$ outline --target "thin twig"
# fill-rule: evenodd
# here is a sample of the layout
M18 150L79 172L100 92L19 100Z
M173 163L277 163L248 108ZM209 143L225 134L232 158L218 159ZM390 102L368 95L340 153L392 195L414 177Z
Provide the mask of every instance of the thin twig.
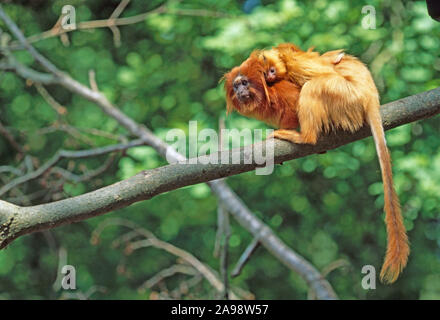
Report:
M0 121L0 135L2 135L9 143L18 153L23 154L25 153L25 151L21 145L17 142L16 143L15 139L11 133L6 129Z
M119 30L115 27L134 24L142 22L152 15L157 14L169 14L185 16L196 16L203 17L222 18L231 17L230 14L217 11L212 11L204 9L181 9L169 8L165 5L162 5L150 11L129 17L120 18L112 17L107 19L78 22L76 25L76 29L62 28L61 24L57 23L49 30L26 38L28 43L33 43L45 39L59 36L77 30L85 30L103 28L110 28L112 32L117 43L116 37L120 40ZM11 43L10 49L12 50L23 49L22 45L15 43ZM123 1L117 6L119 7L125 1ZM115 14L116 10L111 14ZM121 14L120 12L117 17Z
M333 271L340 268L346 268L350 266L350 264L347 260L343 259L339 259L332 262L322 269L321 273L323 277L326 277ZM308 295L308 300L314 300L316 299L316 295L313 291L309 289L308 292L307 297Z
M107 132L94 128L90 128L74 127L66 123L60 124L56 122L49 126L41 128L35 131L25 130L21 130L26 134L29 132L39 135L43 135L55 132L56 131L62 131L66 132L70 134L70 131L66 128L73 128L77 132L83 132L88 134L105 138L110 140L119 141L125 144L128 140L127 136L122 135L118 135ZM86 137L83 135L80 136L84 139Z
M203 278L198 272L197 274L188 280L184 280L180 282L179 286L170 293L172 297L174 297L177 299L181 299L182 294L186 294L186 298L190 299L192 298L189 292L189 289L195 286L200 283L203 279ZM240 295L245 299L247 299L247 297L252 296L252 294L241 289L241 292L239 289L235 288L233 289L243 294Z
M260 241L258 238L254 238L252 241L245 250L239 259L231 274L232 277L236 277L241 274L241 272L244 267L249 260L252 255L260 245Z
M48 161L36 170L28 173L13 180L0 188L0 196L4 194L13 188L26 182L33 180L37 178L43 174L52 167L63 158L73 158L77 159L82 158L93 157L109 153L111 152L122 151L132 147L138 146L145 145L145 142L140 139L137 139L125 144L119 144L102 147L93 149L85 150L74 151L66 150L60 150L53 155Z
M191 266L206 278L206 279L218 292L223 292L224 288L223 284L213 272L210 268L209 268L193 255L190 253L167 242L160 240L150 231L144 228L139 228L137 225L130 221L123 219L115 218L117 219L109 219L100 225L94 231L92 235L91 242L94 244L98 243L100 235L106 227L113 225L120 225L128 227L146 238L147 239L134 241L127 244L126 252L129 253L138 249L152 246L168 252L171 254L180 258ZM230 292L231 298L235 299L239 298L232 292ZM129 239L133 238L133 233L130 233Z
M24 36L17 26L9 17L3 10L2 5L0 5L0 20L1 18L12 33L20 42L25 48L34 58L37 62L41 64L47 71L55 75L59 75L59 70L48 60L39 53L29 44Z
M17 205L21 204L22 206L23 204L30 205L32 200L33 201L49 194L52 194L53 190L53 188L48 188L50 189L41 189L32 193L28 194L25 194L18 196L6 198L7 201Z
M89 81L91 89L96 92L99 92L99 89L96 82L96 75L94 70L89 70Z
M54 123L55 127L58 127L59 130L65 132L69 135L73 137L76 145L81 145L77 142L79 141L89 146L93 147L97 146L94 140L83 134L75 127L64 123L58 124L60 123ZM60 121L64 122L66 121L62 120Z
M34 87L35 86L37 90L47 103L56 111L58 115L64 115L67 113L67 109L55 100L48 92L44 87L44 86L39 83L34 83Z
M223 280L224 286L223 297L225 300L229 300L229 282L228 275L229 253L230 226L229 219L229 214L224 208L220 203L218 209L218 216L221 217L221 226L218 227L223 235L221 241L220 269Z
M102 165L95 169L89 171L81 175L76 175L69 171L62 168L56 167L50 169L50 172L53 173L58 174L65 178L66 180L78 183L90 180L95 177L103 173L110 167L114 160L114 157L110 157L106 159L106 160Z
M120 15L123 11L130 1L131 0L122 0L112 14L108 20L108 25L113 34L114 42L115 46L118 47L121 45L121 38L119 29L115 26L115 21Z
M209 268L190 253L174 246L169 243L160 240L156 238L156 239L141 240L134 242L129 245L128 250L136 250L141 248L153 246L164 250L174 255L178 256L191 265L199 272L204 275L207 280L217 291L222 292L224 291L224 284L218 278ZM238 298L234 293L230 292L230 296L234 300Z
M4 166L0 166L0 173L4 173L6 172L11 173L15 175L21 175L23 174L22 170L19 169L11 166L2 165Z
M222 243L224 231L224 220L225 220L223 215L225 211L222 209L220 209L220 203L217 212L217 229L215 241L214 246L214 250L213 254L215 258L219 257L221 248L222 248ZM224 117L220 117L218 123L220 136L219 134L218 148L219 152L223 150L223 142L224 138L222 133L225 128L225 122Z
M160 282L174 275L179 273L193 276L198 274L197 270L196 270L192 267L187 265L177 264L162 270L152 277L146 281L138 288L138 292L143 293L148 289L152 288Z

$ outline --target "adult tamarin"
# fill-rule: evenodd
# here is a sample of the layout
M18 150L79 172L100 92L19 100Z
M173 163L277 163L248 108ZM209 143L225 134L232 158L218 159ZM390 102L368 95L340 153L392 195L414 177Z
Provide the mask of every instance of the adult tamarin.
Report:
M312 50L305 52L291 44L283 44L271 50L254 52L249 59L226 75L226 87L228 109L235 108L245 116L251 116L276 126L270 117L266 119L263 110L267 110L267 105L252 98L263 95L264 90L271 92L273 96L285 94L277 92L276 85L287 80L300 88L299 99L276 107L276 101L271 103L271 109L278 110L277 114L282 114L282 108L296 111L301 132L277 125L281 129L274 132L273 137L290 141L294 143L315 144L321 134L337 129L354 132L361 128L366 122L370 125L374 139L381 169L384 188L385 218L388 236L387 252L380 276L383 282L393 283L407 263L409 247L398 198L393 186L391 163L389 152L386 146L385 136L379 109L379 94L369 71L363 63L353 56L343 55L341 49L322 55ZM254 85L248 86L245 92L252 92L252 86L260 95L245 94L245 99L239 98L241 89L234 86L242 76L249 78L247 71L257 80L261 78L260 71L265 76L266 85L260 83L260 87ZM239 111L244 102L253 111L245 113ZM270 72L271 65L275 67L275 76L271 79Z

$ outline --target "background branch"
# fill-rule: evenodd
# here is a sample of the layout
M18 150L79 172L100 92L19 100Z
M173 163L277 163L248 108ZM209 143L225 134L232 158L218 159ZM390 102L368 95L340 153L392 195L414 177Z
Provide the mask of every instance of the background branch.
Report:
M135 250L147 247L154 247L165 251L183 260L187 265L180 265L180 267L186 267L185 271L188 271L188 267L191 265L192 273L197 272L201 274L218 292L222 292L226 289L233 299L238 299L238 296L228 288L224 286L222 282L213 271L193 255L190 253L169 243L159 239L150 231L144 228L141 228L132 222L124 219L108 219L98 226L93 233L92 238L92 243L96 244L101 234L106 227L113 225L118 225L127 227L131 229L133 233L127 233L128 237L126 237L121 241L118 241L118 245L122 242L126 245L125 252L130 255ZM182 268L173 269L166 269L142 285L140 289L150 288L164 278L172 275L177 272L182 272ZM134 239L136 236L140 236L144 239Z
M135 146L145 145L145 142L139 139L137 139L125 144L119 144L102 147L93 149L85 150L72 151L68 150L61 150L56 153L49 160L36 170L28 173L24 175L20 176L6 184L0 188L0 197L6 193L10 190L24 183L37 178L43 174L61 160L65 158L75 158L77 159L82 158L93 157L109 153L118 151L122 151ZM71 175L70 180L74 181L77 179L72 177Z
M119 26L135 24L145 21L150 16L156 14L169 14L185 16L214 17L212 18L229 17L230 15L226 13L216 11L212 11L204 9L184 9L168 8L166 4L160 6L150 11L129 17L119 18L129 1L122 0L108 19L85 21L78 22L75 29L67 28L63 28L59 18L55 25L49 30L31 36L26 38L28 43L33 43L50 38L64 35L70 32L78 30L89 30L103 28L109 28L113 34L115 46L117 47L121 45L120 36L120 32L117 27ZM15 50L24 48L27 49L20 40L19 43L11 43L10 49Z

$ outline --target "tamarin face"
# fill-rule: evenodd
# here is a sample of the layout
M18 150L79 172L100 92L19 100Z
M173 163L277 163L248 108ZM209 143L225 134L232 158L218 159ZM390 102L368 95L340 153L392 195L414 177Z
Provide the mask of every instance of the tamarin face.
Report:
M290 60L297 55L307 54L295 45L290 43L283 43L269 50L263 50L259 52L260 61L265 67L265 79L269 85L281 80L288 80L289 76L286 61ZM306 52L308 53L312 52L313 47ZM311 55L320 56L316 52Z
M275 82L280 80L285 79L287 71L286 67L284 63L281 59L277 50L272 49L270 50L266 50L262 51L258 54L260 63L264 66L264 71L265 79L268 84L271 84Z
M241 74L238 74L233 81L233 89L235 94L237 98L241 103L246 103L250 98L251 100L251 93L250 91L251 87L249 81L247 77Z
M226 92L227 108L228 113L235 109L242 114L247 115L253 112L255 109L265 105L270 104L270 101L264 76L264 68L261 64L256 54L250 54L252 55L239 66L234 68L229 72L224 75L225 83L224 87Z

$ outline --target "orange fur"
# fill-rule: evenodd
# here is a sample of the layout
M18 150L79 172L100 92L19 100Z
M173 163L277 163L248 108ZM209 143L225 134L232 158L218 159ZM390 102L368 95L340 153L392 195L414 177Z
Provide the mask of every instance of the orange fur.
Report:
M315 74L332 73L334 69L333 67L341 62L345 54L342 50L335 50L327 52L321 55L310 48L305 52L301 50L296 46L292 44L281 44L277 47L270 50L266 50L258 51L258 55L260 62L264 67L265 81L270 84L280 80L289 80L301 86L307 81L307 76L312 76ZM302 72L294 72L297 68L302 70ZM305 74L306 70L313 74Z
M409 247L398 198L393 186L393 182L390 156L386 144L384 131L379 110L379 94L369 71L365 65L355 57L344 54L342 50L331 51L321 55L311 49L305 52L292 44L282 44L270 50L256 51L239 67L234 68L231 72L225 75L228 111L234 109L246 116L250 116L269 123L280 128L274 132L273 137L297 143L316 144L318 139L323 133L339 129L351 132L359 130L367 122L371 126L381 169L384 188L385 218L388 236L387 251L380 275L382 281L391 283L395 281L407 263ZM251 100L244 104L234 97L233 81L240 75L245 75L252 80L254 93ZM281 121L283 110L293 111L297 119L284 127ZM287 80L294 85L294 96L291 101L283 97L288 97L288 86L276 88ZM276 76L268 79L268 70L273 66L276 70ZM301 131L289 130L297 127L299 121Z
M271 86L267 86L264 77L264 66L260 63L256 51L251 56L238 67L233 68L231 71L224 75L227 106L228 113L234 110L247 117L252 117L265 122L277 128L294 129L298 127L298 120L296 107L299 95L299 87L286 80L280 81ZM242 101L238 98L233 85L235 80L245 78L249 83L250 100Z
M341 129L352 132L356 131L368 121L372 131L380 164L384 188L385 218L388 236L386 256L380 275L382 281L390 283L395 281L407 263L409 252L408 240L403 222L399 200L393 186L391 159L386 144L385 135L379 110L379 95L369 70L361 61L351 55L346 55L334 66L323 60L321 56L309 51L292 50L288 45L281 45L276 48L280 60L285 64L286 74L289 80L301 86L300 97L298 103L298 117L301 128L301 132L290 130L277 130L273 136L296 143L304 143L315 144L321 133L336 129ZM327 58L335 55L339 55L342 51L329 52Z

